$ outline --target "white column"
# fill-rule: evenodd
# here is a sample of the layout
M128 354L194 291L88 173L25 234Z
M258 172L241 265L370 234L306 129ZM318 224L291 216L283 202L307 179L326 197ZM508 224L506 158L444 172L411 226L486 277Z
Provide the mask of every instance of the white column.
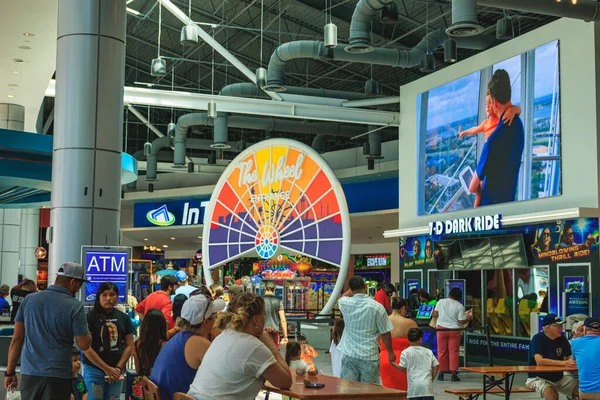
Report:
M21 209L21 216L20 239L20 273L22 277L37 281L38 258L35 255L36 248L39 247L39 228L40 210L36 208L29 209Z
M119 245L119 229L121 161L123 126L123 103L126 25L126 0L59 0L58 21L54 149L53 156L51 211L52 240L49 252L49 283L53 283L58 269L62 263L81 260L81 247L85 245Z
M11 288L18 283L19 258L20 238L21 209L0 209L0 284L7 284Z

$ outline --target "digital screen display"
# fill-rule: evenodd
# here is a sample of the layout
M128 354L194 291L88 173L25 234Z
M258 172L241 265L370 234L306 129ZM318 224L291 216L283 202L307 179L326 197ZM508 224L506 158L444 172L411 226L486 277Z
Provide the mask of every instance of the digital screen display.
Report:
M418 290L420 287L420 281L417 279L407 279L407 289L408 289L407 293L410 293L413 289Z
M445 296L448 297L451 290L455 288L457 288L461 290L462 294L462 298L460 299L454 299L459 301L460 303L464 305L465 304L464 300L465 294L465 280L446 280L445 283Z
M419 160L417 165L423 166L419 172L418 211L420 215L443 213L489 205L561 195L562 186L561 171L561 145L559 61L559 41L554 41L430 90L417 96L417 133L419 140ZM509 124L504 117L512 118Z
M421 305L418 310L416 318L419 319L430 319L434 310L435 306L431 305Z
M585 280L583 276L579 277L564 277L564 291L568 293L585 293Z

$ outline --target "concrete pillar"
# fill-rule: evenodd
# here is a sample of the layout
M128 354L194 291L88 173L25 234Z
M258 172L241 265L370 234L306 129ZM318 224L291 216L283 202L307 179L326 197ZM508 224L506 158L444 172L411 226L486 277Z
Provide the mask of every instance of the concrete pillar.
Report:
M21 105L4 103L0 103L0 129L6 129L22 131L24 130L25 107Z
M49 257L49 284L53 283L58 269L62 263L69 261L80 261L82 245L119 245L120 186L123 116L123 100L126 24L126 0L59 0L55 112L55 122L51 210L51 241Z
M39 232L40 210L36 208L29 209L21 209L20 232L20 272L23 278L27 278L32 280L37 281L38 258L35 255L35 251L40 243Z
M0 209L0 284L6 284L12 287L18 283L20 236L21 209Z

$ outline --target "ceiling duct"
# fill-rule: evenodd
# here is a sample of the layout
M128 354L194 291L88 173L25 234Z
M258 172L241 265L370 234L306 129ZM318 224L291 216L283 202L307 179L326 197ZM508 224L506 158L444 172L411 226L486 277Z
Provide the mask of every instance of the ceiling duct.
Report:
M333 49L326 49L322 42L314 41L298 41L285 43L279 46L272 55L269 62L267 74L267 90L284 91L286 82L285 77L285 66L292 60L304 58L381 65L393 67L408 68L420 66L422 55L432 51L445 43L449 38L444 30L437 30L430 33L411 49L385 48L376 48L368 53L355 53L346 51L347 45L339 45ZM479 35L478 36L454 38L457 47L470 49L483 50L498 42L494 35Z
M372 51L373 47L371 44L371 27L372 19L386 6L393 3L393 0L360 0L356 6L351 21L349 42L349 46L345 47L346 51L350 53L364 53Z
M285 86L285 93L295 95L317 97L338 99L351 100L373 99L373 96L362 93L345 91L332 90L321 88L309 88L303 87ZM222 88L218 95L224 96L241 97L271 98L263 91L250 82L243 82L228 85ZM295 99L296 103L299 100Z
M591 1L579 2L575 5L568 1L544 0L538 0L534 1L530 0L477 0L477 4L481 6L512 10L521 12L534 13L551 16L569 18L582 20L588 22L596 21L600 20L600 4L595 1Z
M220 112L214 120L213 131L213 144L211 144L211 148L218 149L227 149L231 147L227 142L228 136L228 129L227 116Z
M452 0L452 25L446 29L446 33L450 36L455 37L469 37L478 35L484 31L484 29L477 21L477 0Z
M164 136L156 139L152 142L152 146L151 153L147 157L146 181L153 181L157 179L158 152L162 149L171 146L171 141L168 136Z

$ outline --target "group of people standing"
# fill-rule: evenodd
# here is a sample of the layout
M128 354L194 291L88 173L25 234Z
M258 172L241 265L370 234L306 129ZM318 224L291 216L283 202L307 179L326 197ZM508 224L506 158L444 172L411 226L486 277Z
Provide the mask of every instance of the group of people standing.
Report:
M201 287L192 289L183 275L162 277L159 289L137 305L136 310L143 318L138 341L133 340L134 327L128 315L118 309L118 286L111 282L102 283L97 290L94 307L86 314L83 304L75 298L85 281L83 267L74 261L59 267L55 284L41 292L26 296L15 315L15 331L10 345L8 364L5 374L5 387L10 390L20 387L22 400L110 400L120 398L125 378L125 366L132 355L137 374L148 377L158 385L161 395L170 400L175 392L184 392L197 399L230 398L255 398L265 378L278 387L287 388L292 384L291 372L278 350L272 334L265 329L266 315L265 299L253 293L242 293L240 286L232 285L229 289L230 300L228 306L221 297L224 289ZM16 364L21 357L20 383L16 373ZM132 398L143 398L141 391L133 389ZM180 294L187 297L181 304L175 300ZM83 375L79 374L83 363ZM169 329L173 320L175 327ZM177 331L168 335L176 327Z

